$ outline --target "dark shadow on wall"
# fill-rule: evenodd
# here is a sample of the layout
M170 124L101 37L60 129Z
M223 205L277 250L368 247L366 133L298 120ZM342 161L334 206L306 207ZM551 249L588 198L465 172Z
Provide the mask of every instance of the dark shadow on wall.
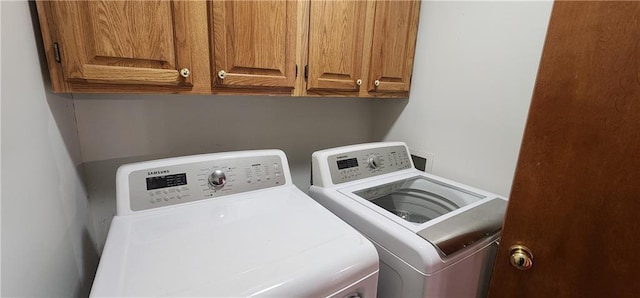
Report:
M63 142L67 153L73 163L77 178L78 176L85 194L86 192L86 182L79 141L73 98L69 95L53 94L44 48L37 11L36 4L33 0L28 2L31 15L33 28L33 32L38 52L42 80L44 84L46 100ZM81 238L82 247L79 251L75 252L77 262L81 262L82 274L77 284L79 288L70 290L74 292L76 297L88 297L98 264L99 260L99 255L96 245L92 239L90 231L94 229L91 219L90 210L86 209L80 210L75 214L76 218L73 222L81 224L86 223L80 230L82 231L80 235L73 235L71 236ZM88 197L76 197L77 202L76 206L89 206ZM78 201L83 199L85 202Z
M87 297L89 296L97 268L99 260L97 249L87 229L84 229L82 235L82 254L83 270L84 274L79 282L79 287L76 293L76 297Z
M73 103L73 97L69 94L54 94L52 90L52 86L47 64L37 11L36 5L34 1L29 1L29 6L31 14L34 36L38 51L38 55L42 79L45 89L45 94L47 98L47 102L51 110L53 116L59 129L66 148L75 165L80 165L82 161L79 144L77 136L77 128Z
M374 141L384 141L408 104L409 99L375 99L373 105L373 113L372 134ZM403 140L392 140L395 141L405 141ZM415 98L411 100L419 100Z

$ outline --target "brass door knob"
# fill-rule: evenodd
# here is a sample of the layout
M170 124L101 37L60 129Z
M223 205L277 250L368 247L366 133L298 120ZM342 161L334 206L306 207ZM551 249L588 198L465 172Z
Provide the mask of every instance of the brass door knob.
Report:
M530 249L525 246L521 245L515 245L510 247L510 263L516 268L520 270L527 270L531 268L533 264L533 256Z

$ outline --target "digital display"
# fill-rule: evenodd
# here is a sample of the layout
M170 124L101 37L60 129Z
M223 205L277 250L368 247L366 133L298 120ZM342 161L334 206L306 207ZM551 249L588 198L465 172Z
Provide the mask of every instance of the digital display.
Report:
M182 173L180 174L170 175L151 177L146 178L147 190L150 190L171 187L178 186L187 184L186 173Z
M358 165L358 163L357 158L353 158L349 159L339 160L337 162L338 169L341 170L347 168L357 167Z

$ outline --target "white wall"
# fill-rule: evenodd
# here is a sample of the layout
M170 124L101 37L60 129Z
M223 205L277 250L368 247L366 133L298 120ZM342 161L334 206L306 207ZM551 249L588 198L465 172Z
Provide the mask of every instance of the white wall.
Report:
M375 139L406 141L412 149L435 154L432 173L507 196L510 190L523 132L551 10L552 3L547 1L531 2L482 1L462 2L422 1L411 94L409 101L377 101L375 108Z
M2 1L1 6L1 56L1 85L2 187L1 191L2 205L1 216L2 254L1 258L2 274L1 296L64 297L87 296L97 262L97 252L89 236L92 232L87 205L87 197L83 185L79 167L81 160L72 100L67 97L55 96L45 90L38 52L43 46L37 44L29 4L25 1Z

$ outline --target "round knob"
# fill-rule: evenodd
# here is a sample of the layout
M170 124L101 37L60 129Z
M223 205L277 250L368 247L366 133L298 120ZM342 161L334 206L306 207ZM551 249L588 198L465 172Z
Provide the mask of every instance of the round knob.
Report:
M180 70L180 75L185 78L187 78L189 76L190 72L188 68L184 68Z
M380 86L380 81L379 80L375 80L374 83L374 84L376 87Z
M380 162L378 157L374 156L370 156L367 161L368 167L372 169L376 169L380 166Z
M218 73L218 77L221 79L225 79L226 75L226 72L224 70L220 70Z
M530 250L525 246L519 245L515 245L510 248L510 263L516 268L520 270L527 270L531 268L533 264L532 259L533 261L533 256Z
M219 189L223 187L226 183L226 175L220 170L216 170L209 176L208 181L208 183L211 188L215 189Z
M362 85L362 80L360 79L359 78L356 82L357 85L360 86Z

